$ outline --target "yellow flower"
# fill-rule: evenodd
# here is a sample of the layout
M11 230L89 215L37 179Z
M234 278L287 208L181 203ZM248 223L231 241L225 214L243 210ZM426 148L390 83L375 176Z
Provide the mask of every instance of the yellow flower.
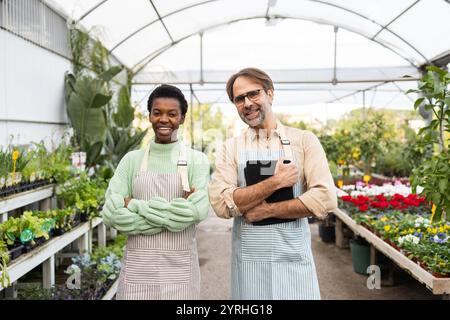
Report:
M421 229L416 229L416 232L420 233L421 231Z
M366 184L367 183L370 181L371 177L370 175L364 175L363 180Z
M342 188L344 184L343 180L338 180L338 182L337 183L339 188Z
M386 232L390 232L388 231L392 228L391 227L390 225L386 225L385 227L384 225L384 229Z
M409 228L408 233L410 234L412 234L416 231L412 228Z
M434 204L433 203L431 211L432 213L430 220L433 221L434 216L436 211L436 205Z
M19 158L20 152L17 150L15 150L12 154L12 160L15 161Z
M432 229L430 228L428 228L426 229L427 233L431 233L432 231Z
M435 234L439 231L438 230L436 227L432 229L432 233Z
M406 235L407 233L407 231L405 230L400 233L402 235Z
M344 165L345 164L345 160L339 159L338 162L339 165Z
M387 217L383 216L380 220L382 222L384 222L388 220Z
M440 228L438 229L440 233L443 233L444 232L444 228L441 226L442 227L438 227Z

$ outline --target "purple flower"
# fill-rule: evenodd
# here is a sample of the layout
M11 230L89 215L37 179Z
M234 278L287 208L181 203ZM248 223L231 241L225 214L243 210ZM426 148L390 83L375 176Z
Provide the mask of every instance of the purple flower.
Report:
M414 235L415 236L421 239L422 239L423 235L421 232L415 232Z
M434 236L430 236L430 242L438 243L439 244L446 243L448 241L449 237L444 233L439 233Z

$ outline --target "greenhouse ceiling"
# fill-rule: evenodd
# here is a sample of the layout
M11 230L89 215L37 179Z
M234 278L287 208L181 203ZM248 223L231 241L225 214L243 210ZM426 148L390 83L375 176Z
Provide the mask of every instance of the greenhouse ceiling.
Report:
M371 91L400 93L416 83L403 83L420 76L420 67L427 64L447 65L450 59L450 0L444 0L271 0L170 0L135 0L131 1L111 0L44 0L47 4L66 17L73 19L98 37L109 51L124 65L136 73L134 85L153 85L164 82L193 87L198 96L203 95L203 100L224 102L223 85L231 74L242 67L253 66L267 70L281 91L310 94L312 102L325 102L342 101L356 92ZM403 78L406 74L413 78Z

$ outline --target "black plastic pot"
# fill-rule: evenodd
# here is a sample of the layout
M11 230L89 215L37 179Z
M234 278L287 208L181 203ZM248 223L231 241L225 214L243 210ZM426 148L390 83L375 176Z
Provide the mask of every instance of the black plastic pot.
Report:
M23 253L28 253L34 249L33 244L32 246L31 242L27 242L29 243L23 244Z
M83 222L87 222L89 219L88 215L84 213L81 213L80 216L80 221Z
M9 249L8 253L11 261L19 257L23 252L23 245L20 245L13 248Z
M46 242L47 240L43 237L39 237L41 238L37 238L33 241L35 241L35 246L39 246Z
M322 241L328 243L334 243L335 241L335 229L334 225L327 225L323 222L319 224L319 235Z
M60 228L56 229L53 229L52 232L52 237L61 236L63 233L64 235L64 230Z

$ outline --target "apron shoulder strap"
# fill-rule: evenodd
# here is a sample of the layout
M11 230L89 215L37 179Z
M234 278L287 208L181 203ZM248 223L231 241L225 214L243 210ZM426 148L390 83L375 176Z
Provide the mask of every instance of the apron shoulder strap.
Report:
M280 141L281 144L284 151L285 157L288 160L293 161L292 150L290 142L289 138L288 140L287 138L284 126L282 126L279 122L278 124L279 128L278 130Z
M183 190L189 192L190 190L188 178L188 169L187 154L186 147L182 141L180 141L180 149L179 156L177 164L177 172L180 176L182 181ZM147 147L146 147L144 156L142 162L141 161L140 171L147 171L148 162L150 149L150 145L149 143Z
M180 176L181 176L183 191L189 192L190 190L188 178L188 167L187 156L187 152L185 144L181 141L180 142L180 151L179 158L177 164L177 171Z
M140 171L147 171L149 155L150 148L150 144L149 143L145 150L144 156L142 162L141 161Z

